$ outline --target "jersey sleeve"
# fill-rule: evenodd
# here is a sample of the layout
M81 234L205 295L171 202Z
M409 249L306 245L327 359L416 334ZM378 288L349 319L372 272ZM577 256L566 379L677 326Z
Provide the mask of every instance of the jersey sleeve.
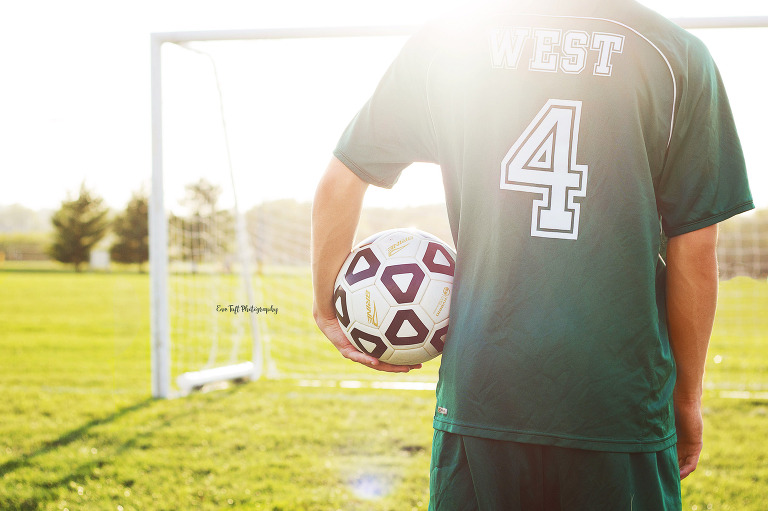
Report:
M683 89L679 96L680 102L664 168L657 188L657 200L663 228L667 236L675 236L706 227L755 207L749 189L744 158L730 106L720 74L708 51L700 42L692 51L697 51L699 58L689 60L687 80L683 81Z
M382 78L373 95L353 119L342 135L334 152L335 156L362 179L368 183L387 188L394 186L403 169L414 162L437 162L435 136L427 98L429 67L437 48L434 39L434 33L428 27L410 38Z

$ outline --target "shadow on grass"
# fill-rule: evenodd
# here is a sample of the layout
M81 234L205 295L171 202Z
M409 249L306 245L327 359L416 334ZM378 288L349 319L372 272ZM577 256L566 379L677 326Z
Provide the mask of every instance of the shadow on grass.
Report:
M173 429L174 425L184 421L189 421L189 417L198 412L199 408L185 406L181 410L173 406L169 407L175 412L168 413L170 408L161 406L157 413L150 412L151 416L142 421L143 431L135 430L116 441L110 442L111 454L107 457L93 458L79 464L69 464L65 468L44 471L30 480L28 475L22 476L26 484L37 488L33 495L0 494L0 509L36 510L60 497L57 490L73 485L75 481L87 481L102 467L116 464L116 459L125 453L135 449L153 449L146 441L156 435L158 430ZM48 441L32 452L0 465L0 482L7 474L36 466L36 459L63 449L88 437L94 428L115 423L125 418L143 411L159 401L152 398L147 398L102 417L91 420L79 427L63 434L56 439ZM238 391L237 386L216 392L220 399L228 399ZM136 483L135 477L130 478L116 478L115 483L130 488Z
M138 411L145 408L155 401L153 398L147 398L127 407L121 409L111 414L101 418L94 419L73 430L66 433L54 440L48 441L31 453L27 454L23 454L19 457L4 463L0 467L0 478L20 468L27 466L36 458L68 445L80 439L92 429L98 426L114 422L127 415Z

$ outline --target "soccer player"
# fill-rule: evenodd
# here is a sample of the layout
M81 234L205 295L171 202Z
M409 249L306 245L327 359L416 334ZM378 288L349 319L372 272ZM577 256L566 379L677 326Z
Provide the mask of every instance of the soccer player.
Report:
M458 254L450 321L438 382L430 486L430 510L680 510L680 479L695 470L702 447L702 378L717 296L716 224L753 207L741 149L721 78L705 46L691 34L632 0L536 0L489 4L457 19L430 24L409 40L371 97L346 129L318 186L313 209L313 253L314 313L318 326L346 358L386 371L407 371L415 367L389 366L357 351L340 332L332 304L333 280L351 248L366 186L392 187L402 170L415 160L440 164L449 220ZM662 237L669 239L663 256Z

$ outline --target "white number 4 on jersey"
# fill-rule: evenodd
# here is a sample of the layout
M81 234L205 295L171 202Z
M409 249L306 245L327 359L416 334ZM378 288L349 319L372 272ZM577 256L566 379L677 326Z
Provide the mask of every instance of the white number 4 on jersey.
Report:
M586 196L588 166L576 164L582 103L578 101L550 99L530 123L505 156L501 166L501 189L535 194L532 209L531 236L562 239L577 239L580 219L580 204L574 199Z

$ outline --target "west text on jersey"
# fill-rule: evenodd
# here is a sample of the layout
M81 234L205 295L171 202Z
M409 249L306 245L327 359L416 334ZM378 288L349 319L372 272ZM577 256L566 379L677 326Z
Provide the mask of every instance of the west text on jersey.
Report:
M518 69L526 64L529 71L556 73L579 74L588 69L596 76L611 76L613 69L613 62L624 50L624 35L602 32L588 32L580 30L564 30L555 28L529 27L503 27L490 30L488 36L492 68L503 69Z

